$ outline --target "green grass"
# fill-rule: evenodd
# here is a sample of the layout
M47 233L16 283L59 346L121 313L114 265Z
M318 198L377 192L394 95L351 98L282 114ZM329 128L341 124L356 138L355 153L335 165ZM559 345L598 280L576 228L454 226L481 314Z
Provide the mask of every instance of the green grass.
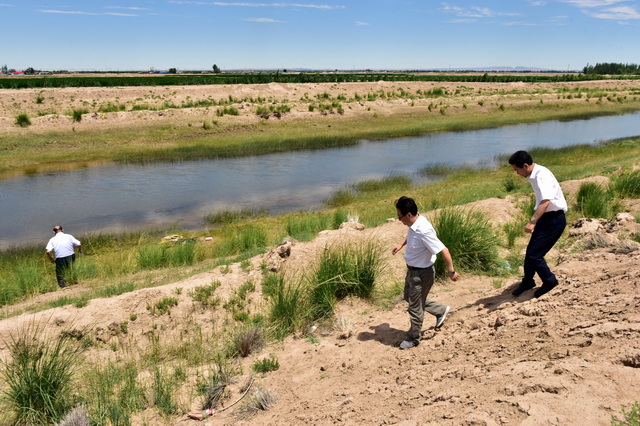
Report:
M619 114L640 109L639 102L611 103L604 106L586 103L582 104L553 105L549 104L509 108L492 116L483 111L470 109L460 113L425 117L423 113L405 113L388 117L348 116L335 120L330 127L318 127L314 121L289 120L269 120L266 125L227 123L217 127L215 132L203 132L200 127L178 126L163 124L153 124L137 127L135 132L125 129L112 129L107 132L89 129L77 129L73 132L61 131L27 134L22 137L19 145L13 144L11 135L0 135L0 146L10 147L0 158L0 173L28 168L45 171L50 167L65 163L65 167L79 166L89 161L153 162L194 160L255 155L296 150L317 149L352 145L364 140L377 140L442 132L470 130L555 119L568 119L609 114ZM64 149L52 149L52 141L64 141Z
M590 182L581 184L576 197L577 201L576 209L585 217L590 218L602 218L611 219L619 210L619 206L615 201L613 191L609 188L605 188L600 185Z
M439 238L450 251L456 270L484 273L495 271L499 264L497 251L498 241L491 226L481 213L457 208L446 208L434 217L432 222ZM435 267L437 277L445 277L447 272L443 259L439 255Z
M383 271L385 266L382 260L382 248L374 241L362 241L344 245L326 247L320 256L317 265L306 279L306 285L310 290L310 311L313 318L323 318L333 314L336 302L348 296L354 296L367 299L371 297L376 287L377 280Z
M616 194L623 198L640 198L640 170L630 171L621 175L614 179L614 187Z
M22 113L17 115L15 120L15 124L21 127L27 127L31 125L30 117L26 114Z
M279 362L276 356L272 354L267 358L260 359L255 361L252 365L252 369L256 372L260 373L264 373L278 370L280 366Z
M71 334L62 333L55 336L45 334L42 326L32 325L15 336L11 336L6 346L11 356L9 360L2 359L0 363L2 367L1 376L5 385L0 403L3 408L3 414L9 414L13 419L12 424L49 424L58 422L73 405L73 375L77 370L83 348Z

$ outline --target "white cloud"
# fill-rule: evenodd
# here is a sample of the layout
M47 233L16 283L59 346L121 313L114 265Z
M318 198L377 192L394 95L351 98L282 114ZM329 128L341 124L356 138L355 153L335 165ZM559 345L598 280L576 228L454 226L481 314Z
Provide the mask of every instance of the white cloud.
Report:
M355 21L355 24L358 26L369 26L370 24L370 23L362 21Z
M248 18L243 20L250 22L269 23L283 23L287 21L283 21L277 20L270 18Z
M108 9L117 9L122 10L141 11L147 10L149 9L138 7L132 7L114 6L106 6L103 8Z
M15 7L14 5L10 4L0 4L0 7Z
M619 20L624 21L634 19L640 19L640 13L635 8L631 7L623 6L619 6L621 7L616 7L604 9L600 12L590 11L585 11L586 14L592 17L600 19Z
M546 1L538 0L528 0L528 1L532 6L537 7L546 6L547 2Z
M453 14L459 17L464 18L491 18L499 16L519 16L522 15L518 13L506 12L497 12L485 7L475 7L465 8L445 3L443 3L441 10L446 13Z
M42 13L57 14L63 14L80 15L99 16L101 15L112 16L135 17L139 15L134 14L120 13L112 12L98 13L82 11L74 11L52 10L38 10Z
M571 4L576 6L580 8L588 8L603 7L617 4L618 3L627 2L630 0L561 0L565 3Z
M51 10L40 10L38 11L42 13L61 14L66 14L87 15L99 15L96 13L80 11L71 11Z
M216 6L246 7L260 8L267 7L281 8L285 7L304 8L311 8L328 10L335 9L345 9L346 6L321 4L303 3L265 3L243 2L208 2L184 0L170 0L169 2L173 4L209 5Z

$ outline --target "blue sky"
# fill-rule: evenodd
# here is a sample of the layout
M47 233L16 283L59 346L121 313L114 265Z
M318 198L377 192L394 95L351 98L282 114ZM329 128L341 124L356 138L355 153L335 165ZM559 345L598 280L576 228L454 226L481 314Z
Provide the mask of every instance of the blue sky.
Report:
M213 64L225 69L412 69L521 66L560 70L581 69L588 63L609 62L640 63L640 0L451 0L446 2L426 0L302 0L298 2L256 2L168 0L0 0L0 64L19 70L29 67L46 70L90 70L211 69Z

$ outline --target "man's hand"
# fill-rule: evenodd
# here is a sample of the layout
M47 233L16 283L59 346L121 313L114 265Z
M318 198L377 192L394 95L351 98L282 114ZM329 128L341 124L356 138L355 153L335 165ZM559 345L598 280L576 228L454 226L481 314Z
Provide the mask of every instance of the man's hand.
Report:
M403 245L399 245L395 247L392 250L392 255L394 255L400 251L402 249Z
M449 273L447 274L452 281L457 281L459 277L458 273L454 271L453 270L453 274Z
M525 233L529 233L529 234L533 233L535 227L535 223L529 222L525 225L524 231L525 229Z

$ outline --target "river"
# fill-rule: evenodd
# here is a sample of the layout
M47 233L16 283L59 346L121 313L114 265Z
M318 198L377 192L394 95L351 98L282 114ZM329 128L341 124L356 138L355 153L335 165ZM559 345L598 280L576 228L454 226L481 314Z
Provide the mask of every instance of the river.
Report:
M349 147L309 151L299 151L240 158L143 165L106 165L68 172L24 176L0 181L0 249L27 244L44 244L52 234L51 229L55 224L62 224L68 233L79 235L89 232L117 231L174 226L190 229L202 227L206 213L228 209L267 210L273 214L319 208L336 191L359 181L399 174L417 178L417 171L428 165L469 166L494 166L497 155L535 147L559 147L640 135L640 112L628 114L570 121L553 121L472 131L444 133L374 142L364 141Z

